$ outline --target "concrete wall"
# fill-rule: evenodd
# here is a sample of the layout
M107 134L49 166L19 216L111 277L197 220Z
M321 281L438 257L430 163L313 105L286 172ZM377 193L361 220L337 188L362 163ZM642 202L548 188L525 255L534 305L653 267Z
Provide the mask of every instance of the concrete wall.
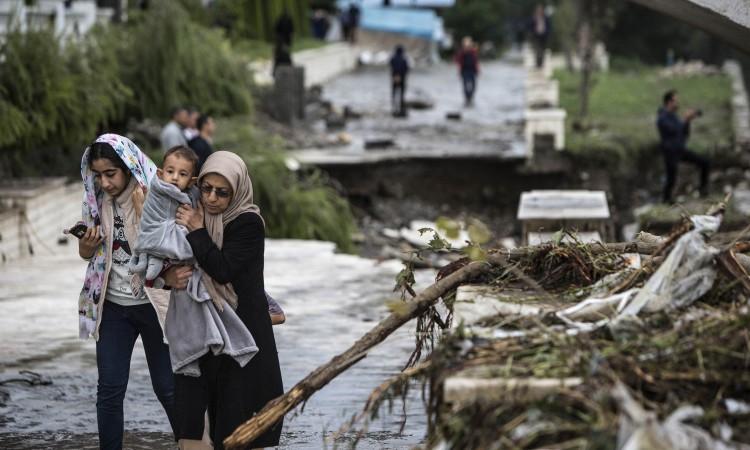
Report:
M309 87L316 84L321 84L343 73L350 71L356 67L360 49L344 43L335 43L319 48L306 50L293 53L292 58L293 63L305 68L305 86ZM250 63L249 68L253 72L256 84L265 86L273 84L272 65L272 60L263 60Z
M646 7L656 10L702 29L723 39L742 50L750 53L750 2L746 0L630 0Z
M38 0L32 4L27 6L25 0L0 0L0 36L6 34L9 27L18 27L22 32L30 28L38 28L51 26L54 32L63 38L76 38L84 35L98 22L107 22L111 17L113 12L112 8L98 8L95 0L76 0L66 9L63 0Z
M5 208L0 215L0 263L7 263L16 259L39 254L57 254L70 251L60 247L60 242L66 242L68 247L76 245L76 238L62 235L62 230L71 226L81 219L81 210L82 188L80 183L67 184L64 179L37 180L37 186L20 185L0 187L0 200Z
M723 71L730 77L732 85L732 115L735 151L750 150L750 104L740 65L737 61L731 60L724 63Z

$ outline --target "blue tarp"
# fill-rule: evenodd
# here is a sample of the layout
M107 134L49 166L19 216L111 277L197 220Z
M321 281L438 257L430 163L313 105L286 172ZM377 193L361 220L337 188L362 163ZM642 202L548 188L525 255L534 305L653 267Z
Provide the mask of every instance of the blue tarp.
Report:
M396 8L392 7L387 8L366 6L361 8L360 26L362 29L401 34L432 40L439 40L443 38L443 21L434 11L427 9Z
M455 0L391 0L391 6L433 7L450 7L455 4ZM382 0L338 0L339 7L352 3L356 3L364 7L375 7L384 5Z

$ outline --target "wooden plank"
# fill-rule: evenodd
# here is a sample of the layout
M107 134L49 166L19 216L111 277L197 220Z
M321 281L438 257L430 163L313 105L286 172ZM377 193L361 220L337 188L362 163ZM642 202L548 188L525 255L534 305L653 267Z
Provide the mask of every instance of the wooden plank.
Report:
M444 401L453 404L453 408L474 404L491 403L499 401L513 401L513 399L536 400L543 398L560 390L573 388L582 384L584 379L578 377L560 378L507 378L503 377L485 378L478 378L459 371L459 374L446 378L443 389ZM497 370L503 370L499 366Z

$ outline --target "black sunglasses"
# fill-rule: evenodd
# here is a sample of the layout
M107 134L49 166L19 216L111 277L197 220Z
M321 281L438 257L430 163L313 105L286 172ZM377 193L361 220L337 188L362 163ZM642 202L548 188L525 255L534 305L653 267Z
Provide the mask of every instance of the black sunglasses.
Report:
M216 196L220 198L229 198L232 194L230 190L223 188L216 188L209 185L200 185L200 190L203 194L210 195L211 191L215 192Z

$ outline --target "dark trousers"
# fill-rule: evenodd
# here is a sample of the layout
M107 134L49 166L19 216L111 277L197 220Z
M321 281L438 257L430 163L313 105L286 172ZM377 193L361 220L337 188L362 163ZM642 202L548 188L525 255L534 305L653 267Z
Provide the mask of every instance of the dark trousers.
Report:
M248 390L248 384L264 379L264 374L259 374L258 379L248 379L247 374L232 358L226 355L214 355L209 353L200 359L201 377L193 377L182 375L175 375L176 387L176 434L178 439L186 439L201 440L204 429L204 413L208 411L209 433L215 450L224 450L223 441L233 433L236 428L254 415L245 401ZM273 447L277 446L284 421L280 421L246 447L250 448Z
M545 54L546 50L546 38L543 36L534 36L534 40L535 62L536 68L540 69L543 67Z
M96 409L100 444L100 449L122 449L124 420L123 413L123 402L129 378L131 356L137 336L141 336L154 391L165 410L171 426L174 431L174 376L172 372L168 347L163 341L163 334L154 307L150 304L130 306L122 306L108 301L104 306L96 349L98 376Z
M392 79L392 87L391 96L392 110L393 114L401 116L406 115L405 100L406 81L405 77L401 77L398 81Z
M700 168L700 190L701 194L706 194L707 192L710 163L708 159L698 155L686 149L680 150L670 150L662 149L665 164L666 178L663 193L663 201L669 203L673 202L672 193L676 180L678 165L680 161L688 162Z
M461 73L462 78L464 94L466 103L469 104L473 102L473 98L476 88L476 73L467 71Z

